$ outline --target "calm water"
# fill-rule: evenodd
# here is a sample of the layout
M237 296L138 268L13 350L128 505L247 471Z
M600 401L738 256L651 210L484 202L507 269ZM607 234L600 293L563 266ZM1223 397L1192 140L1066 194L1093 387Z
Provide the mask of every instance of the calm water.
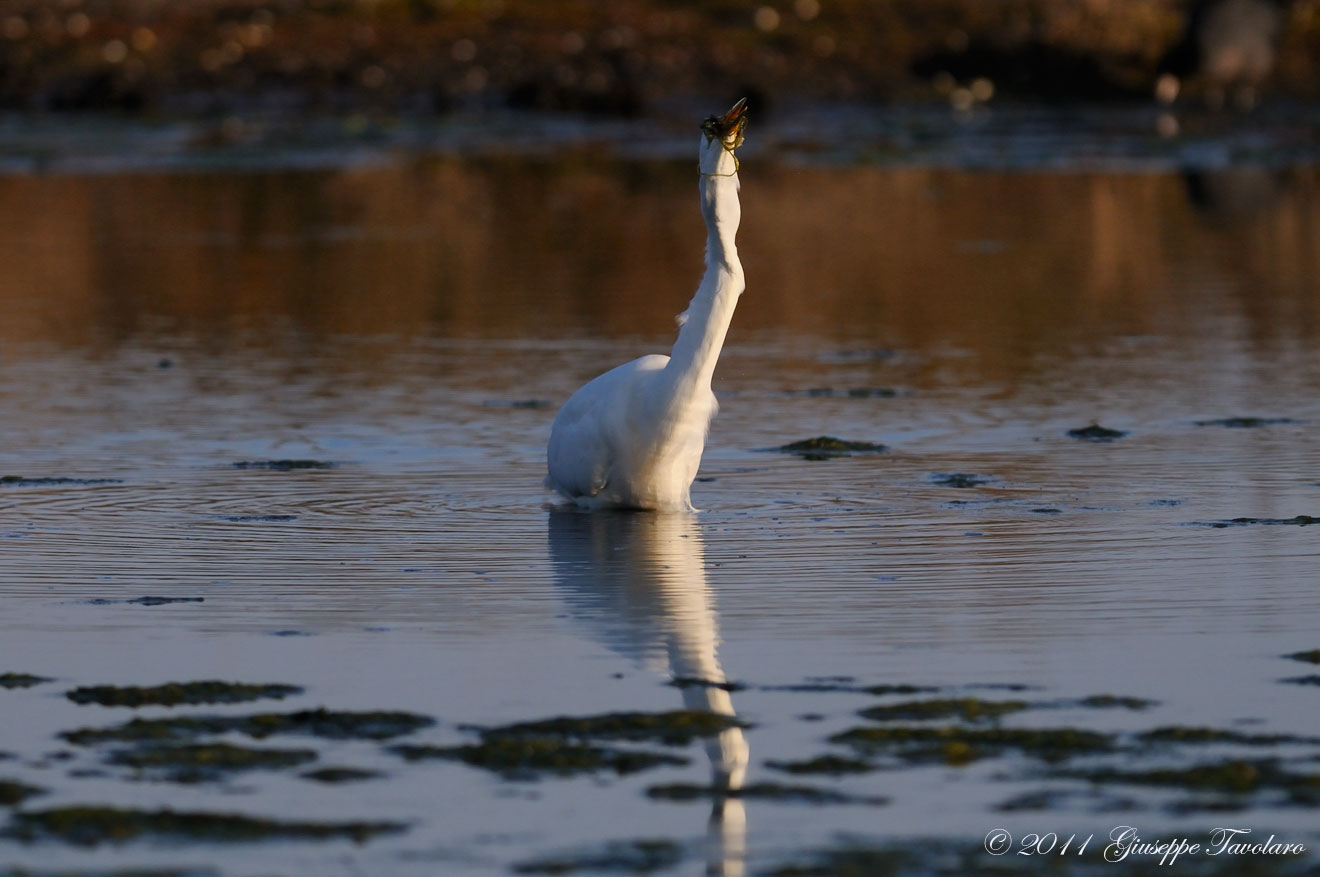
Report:
M114 482L0 484L0 668L56 680L0 696L0 776L48 789L22 809L102 804L316 819L393 819L410 830L359 846L343 841L221 846L149 841L94 848L0 840L0 867L214 867L219 874L479 874L616 840L667 838L684 851L675 873L757 873L848 835L871 843L936 837L978 847L987 830L1105 832L1123 822L1158 831L1223 824L1224 814L1174 809L1179 790L1119 785L1100 795L1013 754L968 764L903 765L844 779L780 774L765 764L848 751L825 742L883 696L784 689L822 676L1060 705L1004 718L1004 727L1078 727L1126 735L1170 724L1305 735L1320 727L1317 688L1278 682L1311 669L1280 655L1320 647L1320 528L1206 523L1320 514L1320 191L1314 171L1235 170L1204 174L974 171L745 161L740 245L749 280L715 382L722 405L693 496L699 517L567 513L541 487L544 445L555 409L584 380L630 357L666 349L701 270L702 238L690 162L606 161L572 150L556 159L388 158L340 170L0 177L0 475ZM744 683L717 707L750 721L748 783L775 780L890 798L888 806L732 801L713 819L711 803L651 801L643 791L656 783L708 782L712 757L699 745L674 750L692 763L631 776L512 782L454 762L406 763L372 741L278 741L318 749L320 764L382 770L379 779L326 787L281 770L192 785L143 780L55 734L130 719L130 710L70 704L62 695L73 686L219 679L304 685L306 694L280 703L191 708L205 714L308 708L412 710L438 720L407 742L468 742L466 726L625 710L669 711L724 692L665 685L674 676ZM1315 845L1315 808L1258 795L1239 800L1233 823ZM764 450L818 434L885 443L889 453L815 462ZM996 812L1006 799L1044 789L1062 793L1061 803L1037 812ZM1141 712L1066 706L1095 693L1158 701ZM279 471L233 465L293 458L336 464L328 469ZM1066 435L1093 422L1128 434L1105 444ZM1314 768L1316 746L1267 754ZM1204 423L1233 416L1282 420L1248 428ZM1180 749L1158 763L1194 764L1214 753ZM126 602L147 595L205 599L157 606ZM949 473L981 476L968 488L939 483ZM1128 751L1113 763L1151 766L1146 752Z

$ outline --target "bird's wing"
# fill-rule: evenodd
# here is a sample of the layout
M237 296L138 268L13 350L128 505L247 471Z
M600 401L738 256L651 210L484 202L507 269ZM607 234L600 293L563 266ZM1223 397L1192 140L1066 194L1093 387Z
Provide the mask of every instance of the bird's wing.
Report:
M569 400L556 418L548 453L550 486L571 498L595 496L606 487L614 463L612 451L599 424L604 413L599 410L598 397L579 394Z

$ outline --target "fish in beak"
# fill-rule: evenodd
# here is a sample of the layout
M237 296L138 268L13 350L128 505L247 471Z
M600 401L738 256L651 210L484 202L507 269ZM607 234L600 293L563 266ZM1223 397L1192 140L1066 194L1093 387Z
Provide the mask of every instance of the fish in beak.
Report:
M710 115L701 124L701 129L709 139L719 139L731 150L743 145L744 137L743 133L748 120L747 111L747 98L742 98L727 112L722 116Z

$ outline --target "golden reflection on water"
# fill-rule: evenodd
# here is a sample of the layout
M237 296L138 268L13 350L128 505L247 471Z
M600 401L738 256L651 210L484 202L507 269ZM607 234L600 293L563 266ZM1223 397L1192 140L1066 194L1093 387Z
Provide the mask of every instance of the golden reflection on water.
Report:
M339 171L230 174L11 177L0 181L0 342L47 341L63 346L99 348L142 333L185 334L221 351L253 342L233 333L275 325L314 335L419 335L551 338L604 334L666 339L700 274L702 236L691 170L686 164L602 164L570 160L477 162L434 159ZM745 332L809 333L845 344L881 344L916 351L955 348L973 353L978 376L1010 381L1036 357L1135 335L1199 336L1224 307L1241 314L1251 338L1263 343L1312 341L1317 330L1320 224L1315 172L1234 171L1212 176L964 173L933 169L799 168L749 163L744 173L741 248L750 287L735 321L731 345Z

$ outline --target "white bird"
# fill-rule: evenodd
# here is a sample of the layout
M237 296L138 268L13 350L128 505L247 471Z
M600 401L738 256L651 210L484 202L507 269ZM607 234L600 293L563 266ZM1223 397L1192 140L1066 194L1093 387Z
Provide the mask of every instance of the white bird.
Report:
M584 507L693 511L689 490L698 470L710 422L718 408L710 383L733 313L746 283L734 240L740 219L738 163L733 151L742 144L747 119L745 98L721 117L712 116L703 121L699 155L699 188L701 209L707 229L706 272L686 311L679 316L680 332L669 356L650 354L615 368L590 381L570 397L555 418L547 451L547 485Z

